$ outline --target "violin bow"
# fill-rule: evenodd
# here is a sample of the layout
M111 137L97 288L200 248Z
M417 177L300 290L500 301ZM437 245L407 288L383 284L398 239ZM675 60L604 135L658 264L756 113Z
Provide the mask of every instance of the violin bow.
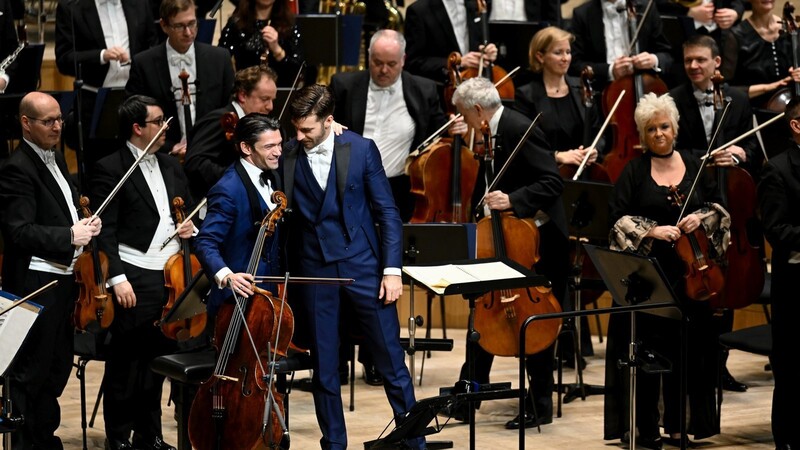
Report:
M22 298L15 301L5 309L0 310L0 317L20 305L34 298L45 291L50 289L58 284L58 280L54 280L39 288L33 292Z
M487 193L493 190L509 166L511 161L513 160L518 153L529 136L540 117L542 113L540 112L533 120L509 157L495 176L495 178L489 186L484 194L477 203L476 207L480 207L484 201Z
M176 226L176 230L162 243L160 250L162 250L167 246L169 242L177 236L179 227L187 221L192 219L199 211L203 206L207 204L207 198L203 198L191 213L185 217L184 222L182 222Z
M293 82L290 92L285 101L281 109L281 111L278 117L278 121L280 122L291 97L291 93L295 90L298 83L303 70L306 64L305 60L302 62Z
M273 283L289 283L306 284L349 285L353 283L355 279L349 278L336 278L314 277L294 277L288 278L277 276L254 276L254 282Z
M761 124L746 132L723 145L704 155L701 159L706 159L711 156L740 141L753 134L770 125L774 122L782 118L785 114L785 112L781 112L781 113Z
M601 127L589 148L597 151L595 148L617 108L626 91L622 90L619 95ZM578 179L584 170L590 156L591 156L591 152L587 152L572 179L574 181Z
M643 27L644 22L648 14L651 9L653 4L653 0L649 0L647 5L638 24L636 31L629 44L627 54L630 55L638 39L638 37Z
M133 172L138 166L141 161L148 155L151 148L164 133L167 129L172 118L170 116L161 127L157 134L153 138L141 154L106 198L99 208L95 210L95 212L90 219L89 224L96 218L99 217L110 202Z

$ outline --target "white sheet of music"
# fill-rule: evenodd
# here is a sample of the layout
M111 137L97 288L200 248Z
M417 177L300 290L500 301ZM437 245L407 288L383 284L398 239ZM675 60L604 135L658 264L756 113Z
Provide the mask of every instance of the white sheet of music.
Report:
M38 315L41 310L40 306L27 302L0 316L0 346L3 350L0 354L0 375L4 375L7 369L23 342ZM0 311L3 311L14 303L14 300L18 299L4 292L0 291Z
M506 279L513 278L521 278L525 275L499 261L492 262L460 265L450 264L435 266L409 266L403 267L403 271L411 277L425 285L436 293L441 295L449 285L453 284Z

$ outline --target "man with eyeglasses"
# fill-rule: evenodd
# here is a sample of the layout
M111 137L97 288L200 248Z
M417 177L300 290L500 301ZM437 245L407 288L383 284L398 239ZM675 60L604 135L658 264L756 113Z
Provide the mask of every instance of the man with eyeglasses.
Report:
M175 350L175 343L165 337L153 323L159 320L169 294L164 285L164 268L168 260L180 250L179 239L173 239L162 249L162 244L177 228L180 239L190 239L193 229L192 221L178 224L170 207L174 198L179 197L191 208L192 202L188 192L188 183L179 162L165 153L157 152L156 144L102 213L105 225L99 239L100 247L108 257L108 284L113 291L115 303L115 317L111 327L110 351L105 365L104 386L104 417L107 441L106 448L114 450L131 448L153 450L175 449L171 445L164 443L161 424L161 397L164 377L148 369L152 359ZM91 182L92 204L101 204L158 133L164 121L163 111L154 98L136 95L127 99L119 108L120 136L126 139L126 146L97 162ZM163 143L163 134L158 143ZM130 439L133 432L132 448Z
M171 126L163 149L182 158L187 150L187 142L194 124L212 110L223 107L230 101L234 80L234 74L230 54L226 49L195 41L198 24L193 0L163 0L160 9L160 25L167 37L167 41L141 53L134 55L129 79L126 88L129 94L138 94L151 96L161 104L167 117L175 117L175 126ZM181 73L187 75L190 104L183 105Z
M60 140L63 120L58 102L48 94L33 91L21 99L19 113L23 138L18 147L0 167L0 223L5 247L2 271L3 289L22 297L55 280L59 282L55 287L37 296L34 301L44 307L34 324L11 366L6 379L10 386L10 395L16 414L24 416L24 425L11 435L14 449L64 449L61 440L54 434L60 423L60 408L58 402L72 370L73 338L72 312L78 292L73 271L75 261L85 245L101 231L101 219L78 219L78 193L71 180L63 154L55 149Z

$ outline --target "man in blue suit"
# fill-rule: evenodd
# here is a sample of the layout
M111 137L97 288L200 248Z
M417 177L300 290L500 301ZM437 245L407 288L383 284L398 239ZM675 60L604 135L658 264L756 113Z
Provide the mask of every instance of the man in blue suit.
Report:
M384 381L386 393L396 418L401 419L415 403L412 381L404 360L404 354L399 341L399 326L395 302L402 293L401 269L402 222L383 168L379 151L374 142L349 131L337 136L331 132L335 104L333 95L324 85L312 85L299 90L289 110L298 136L287 144L281 167L287 197L292 211L287 255L292 275L315 277L349 277L356 281L350 286L300 284L290 287L289 298L295 311L296 327L295 342L311 349L314 372L312 380L316 412L322 434L321 445L322 449L345 449L347 440L340 390L338 367L340 306L345 304L351 308L365 336L365 342ZM424 448L424 439L418 439L408 443L411 448ZM375 227L376 222L380 228L380 237Z

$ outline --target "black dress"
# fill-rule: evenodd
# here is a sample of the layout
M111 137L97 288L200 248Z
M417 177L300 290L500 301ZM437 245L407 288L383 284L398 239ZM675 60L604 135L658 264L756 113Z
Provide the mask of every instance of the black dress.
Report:
M684 265L671 244L662 240L652 239L652 246L648 255L657 259L681 304L682 311L689 318L688 341L687 389L690 420L687 431L697 439L707 438L719 432L715 408L715 394L718 347L716 334L709 323L713 314L707 303L690 300L685 294L684 277ZM663 389L664 414L663 425L666 433L680 433L680 321L638 312L636 320L637 340L642 341L642 348L657 352L671 362L673 369L672 373L661 375L638 371L636 409L637 425L641 438L652 439L659 437L659 396ZM611 221L615 223L624 216L642 217L661 225L676 225L681 209L673 205L668 187L657 185L650 175L651 158L646 154L628 163L615 185L610 204ZM605 415L604 440L620 439L629 427L629 373L627 368L617 368L617 361L626 360L630 338L630 316L626 314L613 314L609 322L606 368ZM698 210L709 202L719 202L715 183L712 178L702 177L686 209L687 213ZM682 194L688 193L701 162L688 152L680 152L686 167L686 172L678 187Z
M235 61L235 69L239 71L245 68L261 64L261 56L268 48L261 36L260 32L267 24L267 20L256 20L252 33L238 27L238 21L237 17L231 17L222 32L219 40L218 45L229 50ZM301 54L300 41L301 36L297 25L293 25L286 33L279 33L278 42L285 52L285 58L278 62L270 52L268 59L268 64L278 75L277 87L291 87L302 62L303 58Z

